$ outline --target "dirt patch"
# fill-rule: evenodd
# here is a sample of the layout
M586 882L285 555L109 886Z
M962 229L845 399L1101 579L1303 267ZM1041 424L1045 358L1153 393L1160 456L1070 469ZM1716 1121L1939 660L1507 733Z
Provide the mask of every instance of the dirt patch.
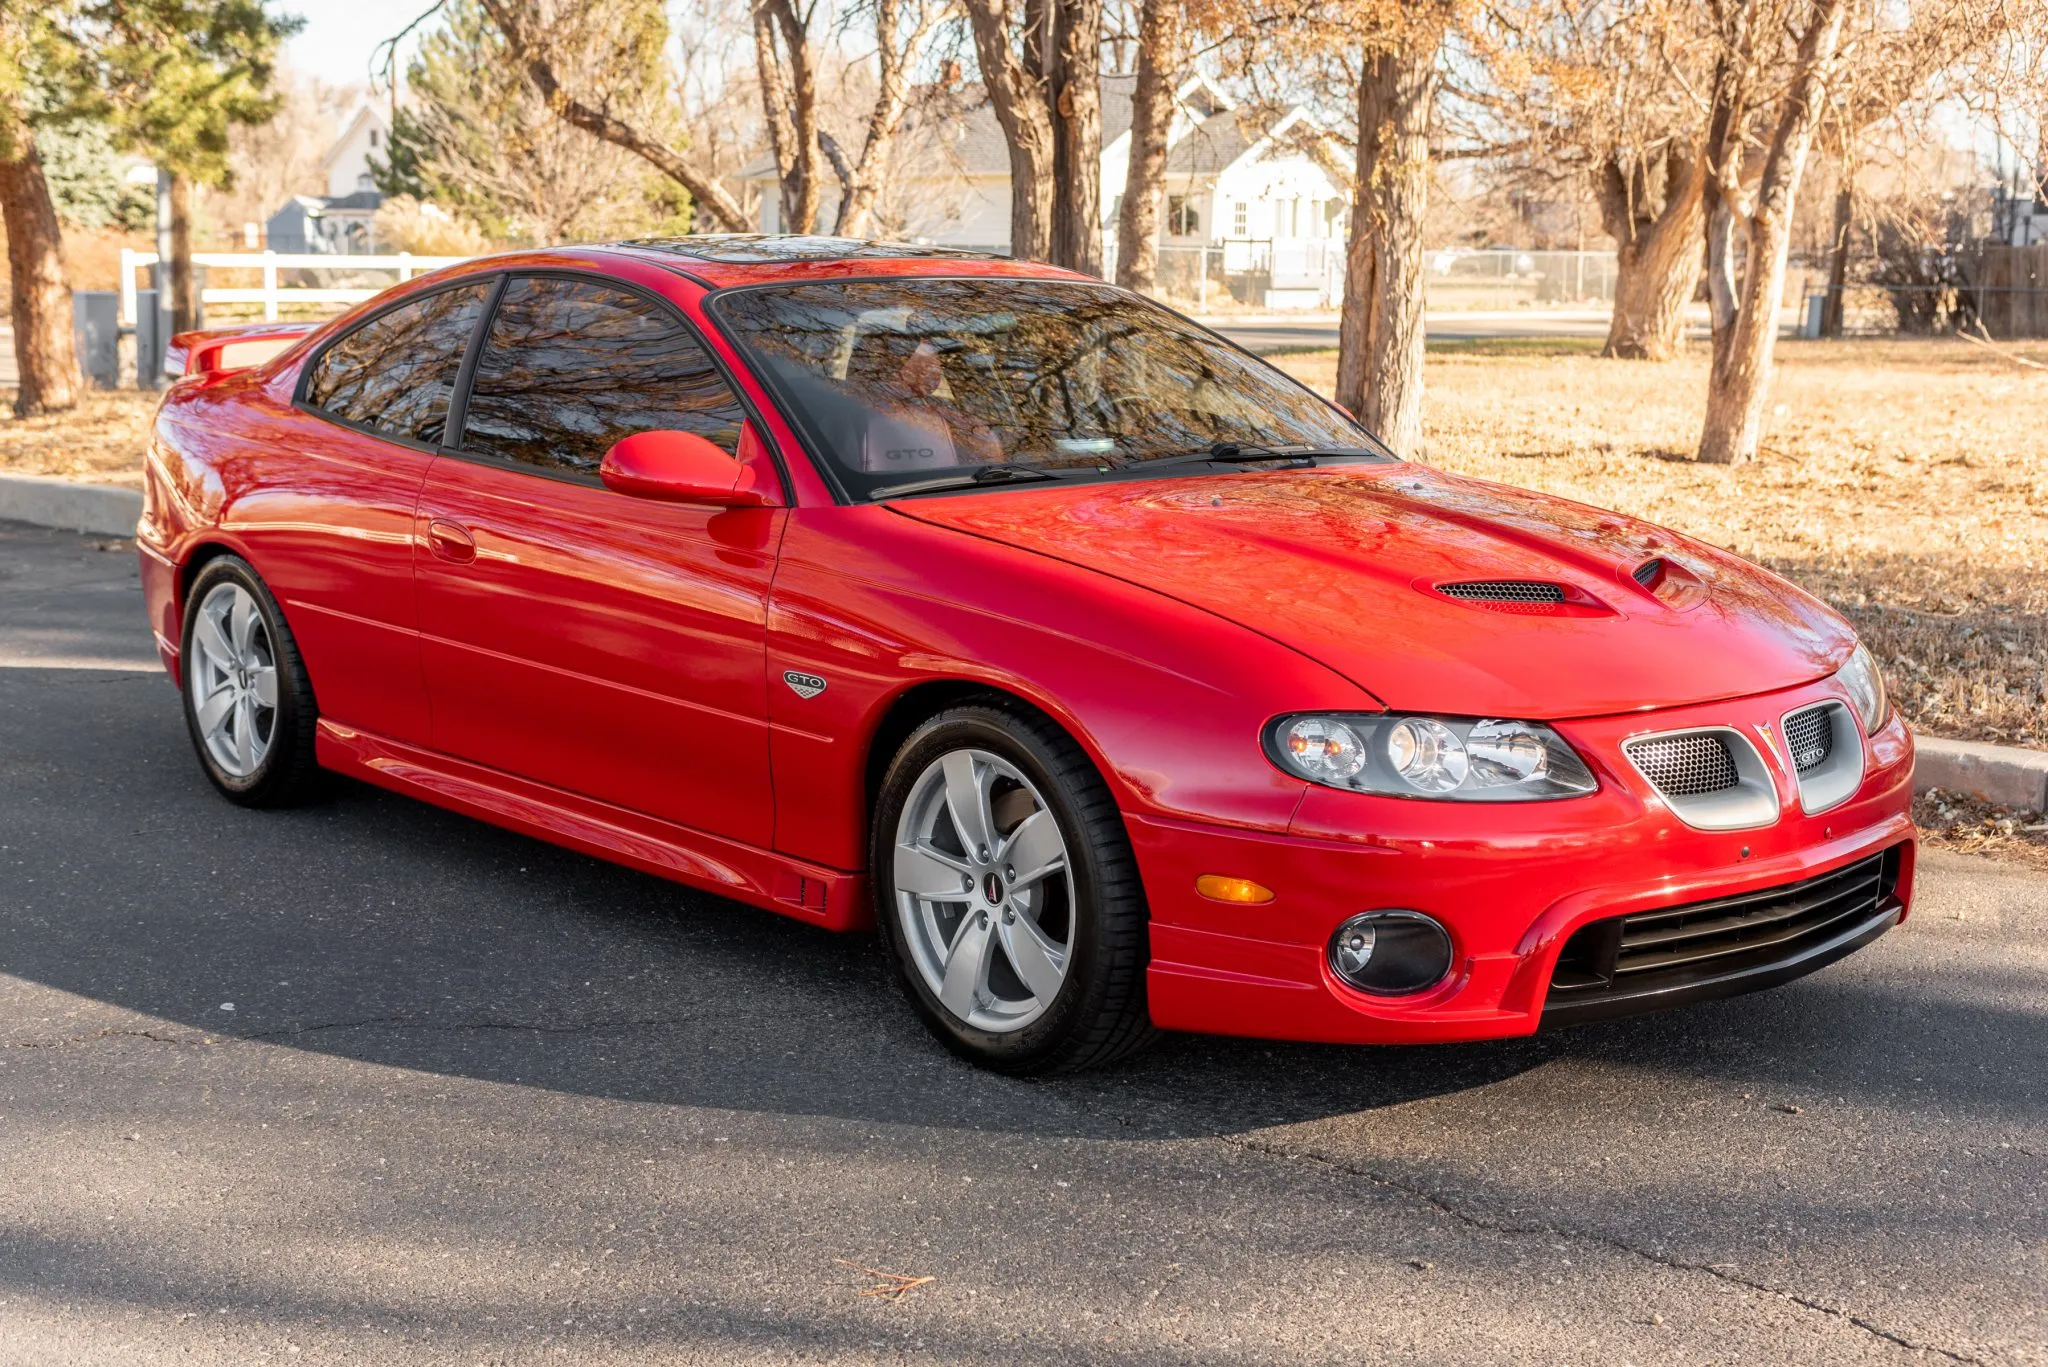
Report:
M1934 789L1915 798L1913 814L1924 846L2005 858L2048 872L2048 818L2039 813L2022 812L1989 804L1967 796Z
M1960 342L1786 343L1761 460L1740 468L1704 466L1692 462L1707 376L1703 354L1666 365L1606 361L1590 355L1433 350L1428 360L1424 459L1443 468L1559 494L1667 525L1767 565L1822 597L1851 619L1883 663L1896 703L1917 729L1933 735L2048 748L2048 442L2041 441L2039 415L2048 409L2048 373L2028 370ZM1334 352L1275 357L1276 364L1326 392L1334 386ZM2027 354L2048 361L2048 349L2037 345Z
M160 395L134 390L110 391L87 390L77 408L66 413L21 419L13 415L14 390L0 388L0 472L57 476L140 488L150 422Z

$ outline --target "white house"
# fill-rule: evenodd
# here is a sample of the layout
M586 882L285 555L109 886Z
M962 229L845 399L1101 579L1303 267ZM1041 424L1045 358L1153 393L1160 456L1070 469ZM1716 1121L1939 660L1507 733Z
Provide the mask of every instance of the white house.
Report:
M321 159L320 170L326 179L326 196L294 195L276 210L266 222L265 243L272 250L287 253L365 253L375 249L370 223L382 200L371 171L370 156L388 157L389 121L375 103L360 100L343 125L342 132Z
M387 116L375 103L366 99L359 101L345 123L341 134L321 159L320 169L327 182L326 196L337 199L376 189L370 166L372 153L381 160L389 157L390 124Z
M1346 193L1328 171L1327 140L1303 108L1274 111L1240 108L1204 77L1194 75L1176 90L1176 113L1169 132L1160 226L1161 289L1184 297L1228 290L1244 302L1278 308L1327 306L1341 292ZM1008 250L1010 204L1008 148L999 123L978 87L942 95L901 133L894 172L879 201L880 235L1000 252ZM1130 153L1134 75L1102 77L1102 191L1106 270L1113 274L1116 230ZM742 177L759 195L761 231L781 231L781 211L775 167L766 162L749 167ZM836 185L827 183L821 224L828 229L837 204Z

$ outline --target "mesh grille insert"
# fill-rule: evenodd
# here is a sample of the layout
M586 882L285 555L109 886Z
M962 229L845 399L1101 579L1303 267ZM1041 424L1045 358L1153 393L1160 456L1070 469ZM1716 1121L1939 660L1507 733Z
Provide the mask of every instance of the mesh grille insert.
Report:
M1784 740L1797 771L1803 774L1825 763L1832 754L1834 746L1834 729L1829 708L1817 707L1798 713L1787 719L1783 725Z
M1660 558L1652 558L1636 568L1631 575L1640 584L1646 587L1652 586L1664 569L1664 561Z
M1718 792L1737 787L1740 781L1735 761L1722 734L1700 732L1633 741L1625 747L1627 755L1645 777L1667 797L1684 797Z
M1566 600L1564 589L1558 584L1536 581L1471 581L1438 585L1438 593L1461 600L1517 603L1560 603Z

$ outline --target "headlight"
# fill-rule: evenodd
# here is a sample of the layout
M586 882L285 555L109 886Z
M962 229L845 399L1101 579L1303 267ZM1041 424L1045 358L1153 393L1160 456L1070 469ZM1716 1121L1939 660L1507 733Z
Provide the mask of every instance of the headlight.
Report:
M1267 754L1286 772L1324 786L1379 795L1473 801L1523 801L1574 796L1595 791L1598 786L1584 762L1554 730L1536 723L1496 719L1459 720L1421 716L1345 713L1284 715L1266 729Z
M1837 677L1846 690L1867 734L1873 734L1884 725L1889 715L1888 700L1881 675L1873 657L1866 647L1859 643L1849 660L1838 672Z

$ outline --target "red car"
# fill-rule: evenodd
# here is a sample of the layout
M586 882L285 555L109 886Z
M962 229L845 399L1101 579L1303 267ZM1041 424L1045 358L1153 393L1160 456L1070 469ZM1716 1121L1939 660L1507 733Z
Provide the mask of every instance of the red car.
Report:
M1103 282L1024 262L827 239L702 237L496 256L410 281L320 328L239 329L180 338L186 371L156 419L139 540L151 622L206 774L229 800L260 807L302 799L332 770L836 931L879 927L912 1003L944 1043L982 1064L1019 1073L1081 1067L1125 1053L1160 1028L1354 1043L1474 1040L1725 995L1790 980L1871 942L1906 914L1914 868L1910 737L1847 623L1795 586L1712 547L1621 516L1400 461L1338 408L1183 317Z

